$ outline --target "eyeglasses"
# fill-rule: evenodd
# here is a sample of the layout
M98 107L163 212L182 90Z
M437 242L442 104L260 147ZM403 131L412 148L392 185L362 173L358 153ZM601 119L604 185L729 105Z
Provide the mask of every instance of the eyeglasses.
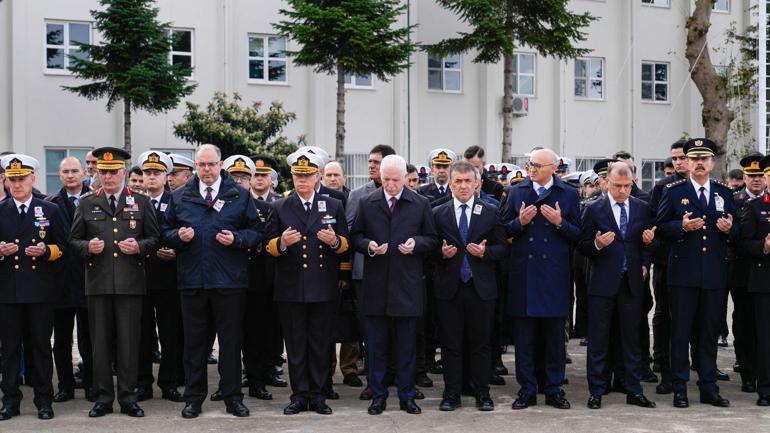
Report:
M540 164L532 161L527 161L526 166L527 168L535 170L539 170L543 168L548 166L555 165L555 163Z
M213 168L217 167L220 163L221 162L196 162L196 165L201 168Z
M234 181L240 183L246 183L250 181L250 177L246 175L234 175L232 176Z

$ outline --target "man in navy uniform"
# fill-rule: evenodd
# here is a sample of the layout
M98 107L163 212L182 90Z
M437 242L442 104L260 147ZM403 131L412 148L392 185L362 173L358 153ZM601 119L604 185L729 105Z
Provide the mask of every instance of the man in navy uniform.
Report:
M652 408L656 405L645 397L640 383L642 364L639 336L645 277L649 272L651 251L645 248L653 243L655 227L650 228L652 218L647 204L642 200L631 196L634 177L632 171L626 164L619 162L610 165L608 172L608 194L586 206L582 218L582 229L579 244L580 250L589 259L588 288L588 347L587 366L590 397L587 406L592 409L601 409L603 395L610 390L610 384L605 373L610 360L609 345L613 316L617 317L620 340L615 342L621 346L624 378L623 383L628 393L626 399L628 404Z
M105 147L93 150L102 187L92 193L82 196L76 210L69 242L72 250L86 260L86 294L88 298L89 321L93 347L93 382L96 401L88 417L100 417L112 412L112 405L115 399L112 370L114 347L118 381L118 399L122 413L135 417L144 417L144 412L137 403L137 375L141 328L142 299L146 292L145 256L155 252L159 244L159 230L155 212L148 197L125 188L126 164L131 155L119 148Z
M359 305L365 321L367 356L368 382L374 396L367 413L378 416L385 410L388 393L385 381L391 338L395 335L398 356L397 367L398 394L401 409L411 414L421 414L421 408L415 403L416 349L417 326L423 313L424 295L422 288L423 264L426 254L435 251L438 245L430 204L427 199L405 187L406 161L398 155L390 155L383 158L380 169L383 186L360 200L351 235L356 250L365 254L361 294Z
M32 355L35 363L31 379L34 390L34 403L38 410L38 418L45 420L55 417L52 407L53 393L52 381L53 361L50 342L54 318L54 303L60 299L61 288L55 263L64 253L68 226L56 205L32 196L36 173L39 168L39 162L30 156L19 154L10 154L3 157L0 164L4 168L12 199L0 203L0 286L0 370L2 377L0 384L3 394L0 421L7 420L20 414L20 403L22 399L20 373L21 351L23 337L26 352Z
M450 194L449 177L449 166L458 159L456 153L451 150L444 148L438 148L433 150L429 153L428 158L433 178L433 182L423 186L418 189L419 193L427 198L432 202Z
M167 180L169 188L172 192L185 184L193 176L194 162L190 159L182 155L171 153L169 155L173 163L173 167L169 172L167 176Z
M465 381L470 381L476 393L476 407L482 411L491 411L495 406L489 394L489 382L492 371L491 338L498 290L496 275L496 262L504 258L507 248L504 229L500 221L496 207L479 199L475 194L481 183L481 173L469 162L461 161L450 166L450 182L453 199L433 210L436 229L442 242L440 257L434 271L434 294L442 347L443 372L445 380L445 388L440 410L453 411L461 406L460 396L463 379L463 353L467 350L470 367L465 369L471 374Z
M535 346L538 333L544 337L546 382L545 386L546 404L562 409L568 409L571 405L561 394L561 385L565 376L565 364L564 323L569 312L571 287L570 276L570 250L580 234L579 198L575 189L565 184L555 173L558 157L549 148L533 151L527 166L529 177L511 188L503 209L503 220L509 237L513 237L510 260L507 311L514 319L516 354L516 378L523 389L511 408L522 409L535 404L538 387L535 371Z
M318 194L315 189L320 177L319 171L324 162L317 155L309 152L299 152L289 156L286 161L291 165L294 194L275 203L274 210L270 215L266 230L270 239L266 247L268 252L276 258L274 299L280 305L284 336L286 343L292 393L291 402L284 410L285 415L294 415L306 409L324 415L332 414L332 410L326 403L325 388L330 368L333 320L338 304L340 255L348 250L348 231L342 201Z
M197 149L195 157L196 173L187 184L173 192L162 226L164 244L177 251L177 279L181 297L184 343L184 360L186 380L184 395L186 405L182 412L183 418L198 418L207 392L207 357L211 348L210 329L215 328L219 339L220 389L227 412L237 417L249 417L249 410L243 405L241 387L241 355L246 292L248 285L248 263L249 249L253 248L263 239L263 228L257 217L256 208L248 191L235 184L230 175L222 169L221 150L214 145L204 144Z
M770 314L770 252L770 192L766 189L759 196L749 199L743 207L740 219L741 231L739 246L740 253L749 260L749 273L747 283L747 295L751 297L754 311L751 317L761 319L752 321L751 325L755 325L757 363L755 370L757 381L757 388L758 398L756 404L765 407L770 406L770 323L767 319ZM765 156L761 159L760 168L763 172L766 184L770 184L770 156Z
M141 346L139 358L138 396L139 402L153 397L153 353L157 348L155 337L155 329L163 352L158 371L157 383L162 392L162 398L176 402L184 401L177 389L177 380L182 360L183 342L181 323L181 310L176 275L176 253L173 249L163 246L156 251L146 256L147 290L143 305ZM174 167L171 158L163 152L149 151L140 155L137 162L143 173L143 185L153 207L158 221L162 221L171 200L171 193L166 191L167 173Z
M682 408L689 406L686 386L689 379L689 347L694 333L698 336L694 344L697 348L693 361L697 364L699 376L700 402L720 407L730 406L728 400L719 395L716 373L717 341L719 335L721 307L727 287L730 244L736 240L738 231L738 222L734 220L736 212L732 191L725 185L709 177L714 166L715 144L708 138L689 139L683 150L690 163L690 179L670 183L664 190L657 213L656 224L658 230L671 244L668 266L668 284L670 288L672 325L671 334L671 360L673 403L675 407Z

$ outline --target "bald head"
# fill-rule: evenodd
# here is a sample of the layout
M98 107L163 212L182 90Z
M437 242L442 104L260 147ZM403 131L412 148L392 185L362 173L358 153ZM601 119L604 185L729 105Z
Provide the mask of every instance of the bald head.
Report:
M541 185L545 185L549 182L556 170L558 161L558 157L555 152L549 149L539 149L531 152L530 160L527 166L527 171L532 181L536 182Z
M346 181L346 177L344 174L344 170L341 164L337 161L331 161L325 165L323 172L323 178L322 176L323 183L327 188L338 191L342 191Z

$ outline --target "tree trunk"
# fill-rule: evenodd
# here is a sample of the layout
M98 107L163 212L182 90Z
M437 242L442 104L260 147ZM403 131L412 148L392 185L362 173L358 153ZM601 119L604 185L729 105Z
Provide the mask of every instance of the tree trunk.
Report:
M703 99L702 112L702 123L704 127L706 137L714 141L718 149L717 163L715 167L717 173L721 173L724 168L722 162L727 151L727 138L730 126L736 114L727 106L728 100L724 81L719 78L710 59L710 52L707 42L711 13L715 0L701 0L696 3L692 16L688 18L686 25L687 33L685 54L691 69L691 77Z
M124 150L130 154L132 146L131 143L131 105L130 101L126 101L124 98L123 102L124 106Z
M345 131L345 71L342 64L338 63L337 68L337 100L336 123L336 139L335 158L339 161L343 161L344 157Z
M501 161L506 163L511 161L512 138L513 99L513 82L512 69L513 55L503 55L504 69L504 92L502 112L503 117L502 152L502 157Z

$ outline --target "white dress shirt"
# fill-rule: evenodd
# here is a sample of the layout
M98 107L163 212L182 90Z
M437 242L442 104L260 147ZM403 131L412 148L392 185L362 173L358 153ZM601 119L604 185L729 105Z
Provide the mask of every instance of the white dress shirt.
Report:
M212 188L211 195L212 199L217 197L221 184L222 179L220 175L215 182L210 186ZM199 181L199 191L204 201L207 195L206 188L210 187L201 181Z
M618 228L620 228L620 218L621 212L619 204L611 194L607 194L608 199L609 199L614 218ZM627 221L630 221L630 200L626 199L623 203L625 207L627 217Z
M462 208L461 210L461 205L465 204L468 206L465 210L468 224L470 227L470 222L472 215L472 211L474 203L474 198L473 196L464 204L455 197L453 198L456 221L459 229Z
M546 184L542 185L534 181L532 181L535 192L539 193L539 191L540 187L544 187L546 191L550 189L553 185L553 177L551 177L549 181Z
M395 197L397 201L401 199L400 198L403 192L403 187L402 189L397 195L393 196L388 193L383 189L385 197L387 204L390 208L391 205L390 200L392 197Z
M710 180L706 180L708 181L703 185L698 184L691 176L690 180L692 184L695 189L696 196L700 199L700 189L701 187L705 187L704 194L705 194L706 202L708 205L710 202Z
M23 204L25 207L25 212L29 212L30 210L30 205L33 197L32 195L24 202L20 202L18 201L14 198L13 200L16 206L19 213L22 213L20 208Z

